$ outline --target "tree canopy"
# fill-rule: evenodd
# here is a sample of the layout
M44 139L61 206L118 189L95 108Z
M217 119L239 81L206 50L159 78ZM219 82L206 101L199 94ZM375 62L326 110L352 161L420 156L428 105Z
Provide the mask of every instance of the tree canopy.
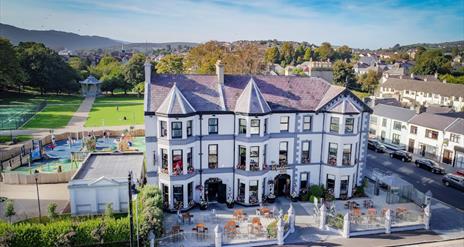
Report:
M4 87L16 87L19 85L21 85L24 79L24 73L21 67L17 58L16 53L12 44L6 39L0 37L0 91Z
M437 49L431 49L420 53L419 55L416 55L416 63L412 70L413 73L419 74L430 75L436 73L436 72L440 74L445 74L450 72L452 68L451 64L451 60L443 55L442 51Z
M352 65L346 62L341 60L337 60L333 65L333 80L334 84L338 85L342 85L352 89L355 87L355 83L356 83L354 71Z
M160 59L160 60L156 65L156 72L162 74L179 74L183 73L184 69L183 64L183 57L179 55L173 54L169 54Z

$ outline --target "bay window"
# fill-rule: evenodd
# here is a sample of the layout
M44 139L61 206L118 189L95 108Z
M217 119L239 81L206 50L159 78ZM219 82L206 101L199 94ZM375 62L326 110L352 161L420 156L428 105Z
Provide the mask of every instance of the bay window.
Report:
M259 135L260 133L260 120L258 119L252 119L250 122L250 134L254 134Z

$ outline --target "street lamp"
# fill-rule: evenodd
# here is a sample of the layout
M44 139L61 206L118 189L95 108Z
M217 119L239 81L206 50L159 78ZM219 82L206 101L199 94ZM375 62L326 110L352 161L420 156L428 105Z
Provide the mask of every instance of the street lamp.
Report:
M38 181L39 171L37 170L35 170L34 175L36 187L37 194L37 198L39 214L39 222L41 222L41 210L40 201L39 192Z

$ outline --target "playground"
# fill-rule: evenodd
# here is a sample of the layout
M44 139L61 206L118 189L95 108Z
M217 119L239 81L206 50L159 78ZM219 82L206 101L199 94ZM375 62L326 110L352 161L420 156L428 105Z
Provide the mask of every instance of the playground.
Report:
M44 145L41 140L33 140L31 149L28 157L23 156L24 160L29 160L26 162L21 162L23 165L15 167L3 167L4 178L8 179L8 174L13 174L32 175L36 173L43 175L49 174L64 173L70 172L78 169L81 163L85 158L89 152L116 152L145 151L145 141L143 137L134 137L127 131L123 131L120 137L111 137L105 132L102 136L97 136L92 132L71 133L64 139L57 141L54 135L51 136L51 143Z

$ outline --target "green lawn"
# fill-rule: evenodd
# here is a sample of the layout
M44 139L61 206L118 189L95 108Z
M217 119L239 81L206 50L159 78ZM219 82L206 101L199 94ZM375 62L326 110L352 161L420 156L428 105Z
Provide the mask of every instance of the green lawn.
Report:
M67 127L66 126L72 117L75 112L79 107L83 99L82 97L72 96L52 96L47 98L47 105L42 111L37 113L32 119L23 126L23 128L50 128L50 129Z
M144 120L143 103L143 99L136 96L124 96L108 96L97 98L92 108L88 118L85 124L86 127L107 126L111 126L134 125L143 124ZM126 120L123 120L125 116Z
M15 93L2 93L0 96L0 105L6 105L10 106L17 105L26 105L37 104L47 99L47 105L43 110L39 112L25 124L22 128L28 129L35 128L61 128L66 126L71 118L82 102L83 98L78 96L56 95L43 95L23 94L19 95Z
M352 92L358 97L361 99L363 99L371 94L368 94L370 93L360 91L352 90L350 91Z

